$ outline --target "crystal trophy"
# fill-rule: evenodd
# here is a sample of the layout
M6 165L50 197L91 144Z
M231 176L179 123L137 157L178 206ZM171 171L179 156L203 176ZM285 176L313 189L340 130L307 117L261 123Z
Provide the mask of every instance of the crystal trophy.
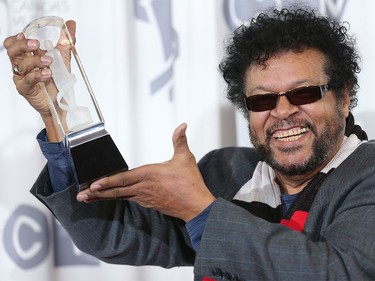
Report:
M121 171L127 170L128 166L105 127L103 117L79 57L73 40L63 19L55 16L44 16L29 23L23 30L26 38L39 40L40 46L40 51L53 58L50 67L52 73L53 85L47 85L40 83L41 88L45 95L61 138L67 148L68 147L74 164L75 174L80 190L87 188L91 182L102 177Z

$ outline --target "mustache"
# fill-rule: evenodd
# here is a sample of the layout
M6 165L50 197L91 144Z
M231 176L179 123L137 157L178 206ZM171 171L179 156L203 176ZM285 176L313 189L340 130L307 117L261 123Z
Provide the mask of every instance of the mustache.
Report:
M294 127L296 126L308 128L316 137L317 135L317 130L316 126L312 123L308 121L304 120L299 120L289 119L287 120L279 120L270 127L266 129L266 140L269 141L272 137L273 132L276 130L288 127Z

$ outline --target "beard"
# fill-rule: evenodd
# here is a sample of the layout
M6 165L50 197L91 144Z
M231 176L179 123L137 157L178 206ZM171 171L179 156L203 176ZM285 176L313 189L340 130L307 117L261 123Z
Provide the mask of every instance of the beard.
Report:
M345 129L345 117L342 111L337 109L333 118L326 123L321 133L319 134L315 125L309 122L302 124L311 131L315 137L311 148L312 152L311 155L302 162L298 163L293 163L283 164L275 159L274 154L270 146L272 136L268 131L265 143L261 143L258 136L251 129L249 124L249 132L251 141L258 152L266 163L275 170L285 175L290 176L302 175L318 167L325 161L335 148ZM298 151L299 147L298 147L283 149L283 153L292 155L293 152ZM289 119L288 124L297 124ZM301 125L301 122L297 122Z

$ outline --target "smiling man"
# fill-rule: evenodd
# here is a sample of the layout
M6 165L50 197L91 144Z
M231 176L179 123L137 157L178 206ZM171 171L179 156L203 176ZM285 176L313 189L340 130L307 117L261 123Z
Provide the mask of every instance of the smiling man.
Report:
M163 163L146 165L101 179L91 184L90 188L80 192L72 174L69 155L61 143L53 143L56 133L42 93L38 89L37 82L52 83L49 68L50 58L40 55L31 56L27 53L38 49L38 43L26 39L21 35L8 37L4 43L15 70L14 80L19 91L42 116L46 128L37 137L48 162L32 189L32 193L52 211L80 249L104 261L118 264L172 266L194 265L195 280L297 280L375 280L375 244L372 239L375 229L375 143L367 140L366 134L355 122L350 110L356 105L358 59L354 43L344 26L307 10L282 9L260 14L248 24L237 28L227 47L227 53L219 67L228 85L228 99L245 114L254 148L227 147L210 152L197 164L187 145L186 124L180 125L173 134L174 155L172 159Z
M282 51L271 58L266 62L266 66L260 65L250 66L246 73L246 103L250 109L248 114L249 120L250 137L254 146L268 164L274 169L278 183L286 194L293 194L301 191L304 187L321 169L325 167L338 151L344 139L345 120L349 113L350 100L348 90L342 92L342 97L336 98L329 86L329 79L326 75L324 69L326 59L321 51L306 47L306 49L297 52L293 51ZM265 108L265 102L272 103L272 107ZM309 100L309 95L316 95L315 99Z

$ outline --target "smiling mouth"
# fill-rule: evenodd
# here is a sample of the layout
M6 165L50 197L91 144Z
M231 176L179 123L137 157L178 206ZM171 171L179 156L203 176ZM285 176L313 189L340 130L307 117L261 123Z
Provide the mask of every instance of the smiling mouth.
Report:
M309 129L305 127L301 128L294 128L290 130L284 131L278 131L273 134L273 137L278 140L285 142L289 142L294 141L298 139L304 134L309 131Z

